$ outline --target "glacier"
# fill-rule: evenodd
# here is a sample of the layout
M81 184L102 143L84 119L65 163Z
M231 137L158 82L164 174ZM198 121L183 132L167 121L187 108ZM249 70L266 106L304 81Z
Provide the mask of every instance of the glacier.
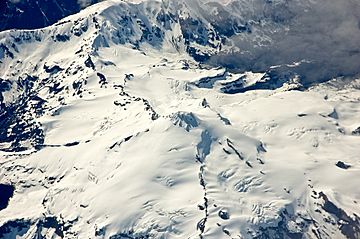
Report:
M0 33L0 238L255 238L259 239L308 238L360 238L359 144L360 110L359 46L356 42L360 33L355 31L349 38L348 31L356 29L357 2L348 0L341 8L335 1L296 0L292 1L189 1L132 1L108 0L91 6L48 27L32 30L9 30ZM309 23L320 29L325 22L312 22L309 16L316 13L325 2L329 13L338 8L340 14L351 15L335 32L328 31L330 41L322 40L321 35L311 35ZM336 14L324 18L330 24L338 19ZM310 47L299 44L299 38ZM353 9L354 16L344 10ZM301 28L310 30L305 35Z

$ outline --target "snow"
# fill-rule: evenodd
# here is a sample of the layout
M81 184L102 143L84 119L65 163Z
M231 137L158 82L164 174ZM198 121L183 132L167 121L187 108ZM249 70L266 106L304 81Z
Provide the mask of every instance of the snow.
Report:
M17 45L18 51L13 59L6 57L0 65L0 78L15 79L25 72L40 77L33 88L37 95L47 101L43 114L34 117L31 107L28 112L42 127L45 137L40 149L33 148L32 140L26 143L31 146L25 151L17 152L0 151L0 183L14 185L16 190L6 209L0 211L0 225L20 219L29 220L29 230L16 236L20 238L33 238L39 231L44 238L60 238L56 225L39 226L49 218L54 216L62 226L64 238L260 238L264 235L279 235L283 237L300 234L313 239L316 232L323 238L346 238L335 215L324 208L324 197L316 196L323 192L329 200L349 216L360 215L358 178L360 169L360 137L350 134L360 125L359 90L354 85L345 86L329 83L320 84L304 91L288 90L286 85L275 90L254 90L239 94L222 93L221 84L245 77L247 86L261 81L265 73L230 73L225 69L199 65L183 50L176 51L169 38L181 35L181 29L174 23L175 32L167 32L161 46L147 42L136 48L133 44L140 34L137 27L124 44L112 41L112 31L118 20L116 13L126 11L117 5L119 1L105 1L64 20L88 22L96 15L101 26L98 30L94 24L89 24L89 29L80 36L70 35L70 41L56 42L50 37L56 33L69 34L72 23L31 31L42 35L41 41L30 40ZM12 104L16 98L25 96L15 87L3 94L6 104ZM205 78L220 76L215 79L212 86L198 87L196 83ZM43 64L60 66L64 70L54 73L46 73ZM0 33L5 43L12 37L22 31ZM55 82L64 88L58 93L51 93L50 88ZM345 170L334 165L340 160L352 166ZM90 58L95 67L85 67L85 61ZM100 83L97 72L106 77L106 83ZM133 12L135 5L121 3ZM4 238L16 238L8 234L0 234ZM339 118L330 117L335 109Z

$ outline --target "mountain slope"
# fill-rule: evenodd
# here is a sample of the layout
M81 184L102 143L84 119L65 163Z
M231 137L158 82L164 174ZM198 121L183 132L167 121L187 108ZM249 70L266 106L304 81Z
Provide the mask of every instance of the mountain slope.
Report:
M216 26L204 12L209 7L191 1L167 2L149 1L135 4L118 1L107 1L90 7L47 28L28 31L9 31L0 33L0 101L0 156L0 185L11 185L8 196L0 196L5 206L0 212L0 238L281 238L359 238L360 230L358 202L360 195L356 179L359 174L359 147L360 107L359 79L354 78L347 82L336 79L304 89L299 75L286 71L249 72L235 73L219 65L215 67L203 63L213 55L231 49L227 43L234 37L249 36L245 26L237 32L220 31L224 26ZM280 25L271 25L261 30L261 34L269 34Z

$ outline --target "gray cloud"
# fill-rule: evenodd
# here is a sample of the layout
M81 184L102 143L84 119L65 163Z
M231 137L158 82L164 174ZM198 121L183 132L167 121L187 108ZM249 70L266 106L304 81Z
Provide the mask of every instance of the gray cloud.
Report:
M213 64L227 65L242 70L264 71L275 65L283 65L282 69L291 70L301 75L305 83L318 82L338 76L354 76L360 72L360 2L356 0L300 0L287 0L269 1L265 6L263 0L253 0L251 5L255 7L252 11L254 15L247 16L248 20L255 17L265 19L263 26L255 26L252 34L236 36L231 39L234 43L241 51L216 55L209 61ZM301 61L306 62L296 67L286 67L286 65ZM267 44L259 44L259 39L265 39L264 36L271 40L263 41ZM232 4L244 1L236 0Z
M81 8L84 8L92 4L93 3L95 2L91 0L77 0L77 1Z
M84 8L96 3L104 1L107 1L105 0L77 0L77 1L81 8Z

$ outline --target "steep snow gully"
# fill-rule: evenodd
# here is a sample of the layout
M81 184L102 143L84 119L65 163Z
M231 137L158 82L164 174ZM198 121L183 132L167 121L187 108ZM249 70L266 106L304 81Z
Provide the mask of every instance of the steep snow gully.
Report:
M13 30L0 32L0 238L210 238L281 239L285 238L360 239L360 192L358 179L360 174L360 80L358 76L358 45L350 41L341 42L354 26L355 15L346 11L350 5L355 13L359 6L350 0L340 6L334 0L326 3L326 13L341 9L328 22L334 23L342 17L349 16L348 21L333 25L333 31L320 47L324 53L313 55L319 48L316 30L310 41L310 31L300 32L312 22L315 30L324 25L307 17L319 11L320 1L250 1L234 0L226 4L213 1L142 1L132 2L109 0L91 6L48 27L35 30ZM301 53L297 44L303 33L309 47ZM293 51L282 51L292 40L294 44ZM331 38L338 42L338 48L333 48ZM352 39L358 39L358 32L352 32ZM330 58L328 49L336 49ZM320 67L321 57L327 58Z

